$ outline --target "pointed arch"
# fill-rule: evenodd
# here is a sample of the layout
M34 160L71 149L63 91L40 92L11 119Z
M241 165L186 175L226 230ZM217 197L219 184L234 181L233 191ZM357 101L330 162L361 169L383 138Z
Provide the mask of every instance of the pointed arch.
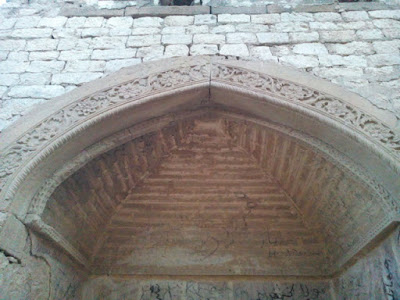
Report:
M273 64L237 61L211 57L190 57L163 60L125 69L105 78L94 81L37 108L2 134L0 177L0 208L16 215L25 221L28 226L51 239L81 263L88 266L90 258L52 224L44 221L42 215L50 198L60 185L87 165L91 161L131 141L152 136L171 126L181 126L182 122L195 119L210 113L225 121L240 120L237 125L243 132L234 134L235 139L244 139L249 135L264 136L266 128L282 134L281 138L288 146L294 140L310 151L316 161L326 161L332 169L324 169L325 180L330 178L329 170L354 181L354 186L362 187L368 201L363 196L351 195L351 202L356 207L367 206L364 218L358 215L353 216L365 230L360 234L349 235L329 232L333 227L342 228L348 227L346 211L351 211L338 199L347 195L334 195L335 202L329 207L320 208L312 218L320 221L330 213L341 215L336 224L322 225L332 245L336 244L345 249L333 255L334 263L330 262L325 274L337 272L369 243L399 220L400 170L400 139L396 119L391 113L379 110L366 100L330 83L296 71ZM324 192L323 181L317 182L316 175L304 177L319 190L312 195L317 198L326 198L331 189L339 188L344 192L353 181L332 183ZM249 155L254 152L254 144L247 149ZM299 165L296 170L299 178L302 171ZM295 203L297 197L286 191ZM121 199L125 199L128 194L123 194ZM277 180L285 182L283 177Z

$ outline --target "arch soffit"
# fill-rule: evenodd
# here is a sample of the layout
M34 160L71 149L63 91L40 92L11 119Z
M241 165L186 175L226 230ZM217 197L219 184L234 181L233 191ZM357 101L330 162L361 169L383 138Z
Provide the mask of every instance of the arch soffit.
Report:
M39 107L23 118L13 127L3 133L4 142L0 148L2 163L0 174L2 190L0 196L2 209L11 209L14 213L24 216L34 195L39 205L31 206L32 217L38 226L37 214L44 209L45 201L59 183L92 158L123 142L134 138L171 121L168 117L148 122L141 126L137 123L177 111L214 103L238 109L251 115L306 132L336 149L319 147L319 150L339 161L372 186L392 210L391 220L397 219L397 203L398 181L394 175L399 173L400 141L395 117L389 113L378 110L367 101L332 84L274 64L264 64L218 59L205 57L171 59L125 69L111 76L88 84L70 93L53 100L53 106L47 105ZM110 143L95 143L118 131ZM52 240L63 239L47 227L48 235L53 235ZM57 170L58 177L49 180L47 174L53 174ZM120 122L111 122L112 116L121 116ZM367 171L378 170L378 176L373 176ZM361 148L369 155L358 155ZM91 151L81 152L92 144ZM349 159L343 157L340 152L348 154ZM367 172L359 168L357 164L366 168ZM121 130L136 124L132 129ZM323 130L317 126L321 124L325 125ZM41 189L31 189L32 184ZM36 171L40 166L42 171ZM66 159L71 161L65 164Z

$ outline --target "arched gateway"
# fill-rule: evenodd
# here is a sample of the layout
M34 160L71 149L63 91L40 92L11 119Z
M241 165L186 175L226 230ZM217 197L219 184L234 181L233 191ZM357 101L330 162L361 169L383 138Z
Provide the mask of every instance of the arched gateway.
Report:
M314 279L329 279L339 274L392 229L399 220L400 170L400 136L395 117L388 112L379 110L367 101L332 84L277 65L209 57L190 57L164 60L124 69L111 76L92 82L37 108L2 134L0 175L1 181L0 208L5 214L0 240L1 250L18 258L24 256L18 233L20 221L35 234L51 241L47 247L63 251L88 274L120 276L196 276L207 278L219 275L241 278Z

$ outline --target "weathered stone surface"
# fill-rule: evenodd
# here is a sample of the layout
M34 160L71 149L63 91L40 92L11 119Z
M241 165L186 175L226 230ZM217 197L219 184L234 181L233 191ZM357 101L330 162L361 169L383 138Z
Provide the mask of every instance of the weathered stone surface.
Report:
M319 65L318 59L314 57L307 56L301 55L289 55L291 56L286 56L279 58L279 62L283 63L284 64L294 66L298 68L308 68L315 67Z
M54 60L58 58L60 54L60 52L56 51L45 51L43 52L39 51L37 52L30 52L29 55L29 60L32 61L42 61L40 60L50 61Z
M192 45L190 48L190 54L193 55L214 55L218 53L219 51L217 45L198 44L199 45Z
M284 44L289 42L289 37L287 33L256 33L258 40L261 44Z
M212 24L216 24L217 22L217 18L215 15L209 14L211 15L196 15L194 18L194 24L197 25Z
M108 73L114 72L127 67L141 63L141 59L139 58L132 58L130 59L120 59L108 61L106 62L105 71Z
M166 46L164 56L169 57L186 56L189 54L189 50L188 46L184 45L168 45L170 46Z
M224 24L225 23L245 23L250 22L250 17L249 15L239 14L235 15L227 14L222 14L218 15L218 23Z
M223 55L242 56L249 56L249 52L247 46L244 44L232 44L228 45L223 45L220 50L220 54Z
M51 83L55 85L69 84L73 84L75 85L80 84L94 80L99 78L102 77L102 73L94 73L86 72L84 73L64 73L56 74L52 76Z
M54 73L63 70L64 66L65 66L65 62L61 61L32 61L27 69L28 72L39 73Z
M130 47L138 47L149 46L153 45L160 44L161 40L161 35L151 35L149 36L130 36L128 39L127 46Z
M188 45L192 43L193 37L192 35L186 34L168 34L162 36L162 43L166 45L175 44L184 44Z
M57 46L59 41L54 39L36 39L27 42L26 49L28 51L48 51L57 49Z
M53 98L60 95L64 93L64 87L57 85L42 85L44 86L37 85L33 85L31 86L19 86L11 88L8 94L8 95L12 97L33 98L43 98L48 99Z
M225 43L225 35L221 34L195 34L193 37L193 43L196 44L220 44Z
M315 43L306 43L304 44L299 44L294 46L293 48L293 52L298 54L315 55L319 55L328 54L328 52L326 48L323 44Z
M249 44L256 44L257 42L257 38L255 34L251 33L228 33L226 37L227 39L227 43L234 43L238 44L242 43Z
M279 14L263 14L261 15L255 15L251 16L251 21L252 23L265 24L273 24L277 23L281 21L280 16Z
M144 17L140 18L134 19L133 24L134 27L160 27L164 22L165 21L161 18L157 17Z
M120 50L94 50L91 56L91 59L98 60L103 60L120 59L131 58L135 57L137 50L135 49L122 49Z

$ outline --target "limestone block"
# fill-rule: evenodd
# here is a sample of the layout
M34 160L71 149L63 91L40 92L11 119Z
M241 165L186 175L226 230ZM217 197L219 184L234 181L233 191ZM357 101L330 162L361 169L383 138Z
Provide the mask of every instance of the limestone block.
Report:
M27 69L28 72L39 73L57 73L61 71L64 68L65 62L61 61L33 61L29 66Z
M52 37L53 38L57 39L68 38L81 38L81 34L83 29L79 28L66 28L62 27L64 28L58 28L53 30Z
M161 28L157 27L136 27L138 28L133 28L131 32L131 35L151 35L158 34L161 32Z
M197 25L202 25L207 24L205 25L212 24L216 24L217 22L217 17L214 15L208 14L210 15L196 15L194 18L194 24Z
M281 16L281 21L284 22L310 22L314 21L314 19L313 14L309 13L282 13Z
M97 49L108 49L121 48L125 48L126 43L127 41L127 37L107 37L101 36L103 37L99 37L93 38L92 44L92 48Z
M185 30L186 34L193 34L204 33L208 33L209 31L209 27L206 25L190 25L186 27L185 26Z
M85 17L71 17L73 18L68 18L68 19L65 26L68 28L76 28L85 27L86 19Z
M19 81L19 75L17 74L0 74L0 81L1 85L5 86L9 86L16 85Z
M310 22L309 25L311 30L338 30L339 28L340 27L336 24L332 22Z
M60 39L57 49L58 50L86 50L91 48L92 43L92 39L86 38L88 39Z
M221 44L225 43L225 35L219 34L195 34L193 38L193 43L196 44Z
M37 26L39 27L58 28L63 27L67 21L67 18L62 16L57 16L59 17L52 17L54 18L47 17L41 18Z
M50 38L52 33L52 29L48 28L28 28L26 29L17 29L11 32L10 37L17 38L29 39L34 38Z
M268 25L249 23L244 23L242 24L237 24L236 27L236 31L239 32L255 32L253 33L260 32L268 32L270 31L270 27Z
M316 13L314 14L314 18L316 21L325 22L338 22L342 21L342 18L340 14L339 13L329 12L319 12L321 13Z
M121 59L108 61L107 60L105 69L106 73L110 73L115 72L123 68L138 64L142 63L140 58L132 58L130 59Z
M392 28L400 29L400 21L389 19L380 19L376 20L373 20L373 24L377 27L381 29L386 28Z
M170 46L166 46L164 56L169 57L183 56L187 56L189 54L189 50L188 46L184 45L168 45Z
M160 44L161 39L161 35L151 35L147 36L130 36L128 39L127 46L130 47L139 47L155 45Z
M41 19L40 17L36 16L29 16L27 17L23 17L17 18L17 20L14 26L15 29L32 28L37 26Z
M54 60L58 58L60 54L60 52L56 51L41 51L37 52L30 52L29 55L29 60L32 61L41 60L45 61Z
M366 42L350 42L352 43L340 44L333 44L327 45L328 48L330 53L334 53L343 55L358 54L370 54L374 53L374 51L371 44Z
M144 17L140 18L134 19L133 23L133 27L160 27L164 22L165 21L161 18L157 17Z
M192 45L190 49L190 54L193 55L214 55L218 53L218 47L217 45L203 44L200 44L196 45Z
M0 30L5 30L13 28L17 20L16 18L5 18L0 20Z
M192 43L193 36L192 35L182 34L179 34L175 35L163 35L162 38L162 43L167 45L170 44L187 44L187 45Z
M91 60L86 61L82 60L83 61L68 61L66 65L65 70L67 72L100 72L104 70L105 66L105 61L89 61Z
M28 58L29 52L21 51L16 51L14 52L10 52L8 55L8 60L21 61L28 61Z
M113 17L109 19L108 19L105 25L105 27L112 28L128 28L132 27L133 21L132 17Z
M256 35L252 33L228 33L227 36L227 43L238 44L244 43L247 44L256 44L258 40L257 39Z
M8 94L8 96L12 97L35 98L43 98L48 99L53 98L62 94L65 92L64 87L57 85L34 85L30 86L16 86L11 88Z
M367 67L367 61L364 57L352 55L348 56L332 55L321 55L323 56L319 56L319 61L321 66L350 66L363 67Z
M249 56L249 52L247 46L244 44L231 44L227 45L223 45L221 48L220 53L222 55L241 56Z
M249 15L241 14L221 14L219 15L218 16L218 23L222 23L220 24L227 23L245 23L250 22L250 17Z
M347 79L360 78L360 76L363 76L363 69L358 67L340 67L335 68L320 68L313 71L315 72L317 76L322 76L320 77L330 79L338 77L340 78L343 77Z
M194 24L194 16L169 16L165 18L164 22L166 26L186 26Z
M50 82L51 74L45 73L25 73L20 75L20 84L23 85L48 85Z
M398 54L377 54L369 56L368 57L368 65L372 67L386 66L395 65L399 65L400 63L400 55Z
M371 27L373 28L372 23L363 21L356 21L354 22L345 22L339 23L337 24L339 29L356 29L354 30L363 29L367 29Z
M85 22L83 26L84 27L86 28L101 27L105 20L104 17L88 17Z
M48 51L57 49L57 46L59 41L55 39L36 39L32 40L28 40L27 42L26 49L28 51Z
M342 16L345 21L357 21L368 20L369 18L368 13L364 11L348 11L342 13Z
M91 59L98 60L103 60L122 59L131 58L135 57L137 50L138 49L117 49L115 50L94 50L91 56Z
M168 27L164 27L161 32L163 34L185 34L186 30L184 26L170 26Z
M91 81L99 78L103 76L103 73L85 72L81 72L83 73L61 73L55 74L52 76L51 83L56 85L67 84L72 84L76 85Z
M273 31L280 32L288 32L309 31L310 28L309 27L308 23L304 22L281 22L283 23L278 23L273 26L275 27L272 27Z
M83 38L94 37L106 36L109 34L110 30L111 29L105 28L86 28L82 30L81 35ZM128 29L128 32L125 32L127 36L128 35L130 34L130 29Z
M400 49L400 40L394 40L392 41L377 41L372 43L373 45L374 50L379 54L385 53L389 53L398 54Z
M257 33L256 35L257 37L259 42L263 44L284 44L289 42L289 37L287 33Z
M7 59L9 51L1 51L0 49L0 61L3 61Z
M360 39L365 40L377 40L384 39L384 36L381 30L377 29L368 29L366 30L358 30L356 33L356 34Z
M355 41L356 37L354 30L340 30L338 31L324 31L320 32L321 41L326 42L337 42L342 43Z
M400 20L400 10L378 10L374 11L370 11L368 12L371 18L386 19L395 19Z
M8 89L6 86L0 86L0 99L3 97Z
M26 45L26 41L22 40L0 40L0 50L1 50L15 51L24 50Z
M215 27L211 29L211 33L222 33L235 32L235 27L233 25L227 24L229 25L220 25Z
M296 43L312 42L316 42L319 40L319 36L318 32L297 32L293 33L289 33L289 37L291 42Z
M278 58L279 62L280 62L286 65L290 65L299 68L307 68L314 67L318 66L318 59L314 57L301 55L289 55L291 56L286 56Z
M278 62L277 61L277 57L273 56L269 47L263 46L259 46L261 47L252 47L250 50L250 56L262 60L270 60Z
M251 17L251 21L252 23L263 24L273 24L277 23L281 21L281 18L279 14L261 14L259 15L252 15Z
M400 28L385 28L387 29L383 29L382 31L387 38L391 39L395 39L400 38Z
M319 55L328 54L328 52L326 48L323 44L315 43L306 43L302 44L298 44L293 47L293 52L297 54L314 55Z
M1 62L0 63L0 73L20 73L25 72L28 68L29 64L28 62L10 61L3 61Z
M90 49L86 50L73 50L61 51L58 59L67 61L68 60L82 60L89 59L92 53L92 50L88 50ZM97 50L95 51L99 51L101 50Z
M136 57L142 57L144 61L148 61L158 59L162 57L164 53L164 47L160 45L156 45L158 46L143 47L138 49Z

